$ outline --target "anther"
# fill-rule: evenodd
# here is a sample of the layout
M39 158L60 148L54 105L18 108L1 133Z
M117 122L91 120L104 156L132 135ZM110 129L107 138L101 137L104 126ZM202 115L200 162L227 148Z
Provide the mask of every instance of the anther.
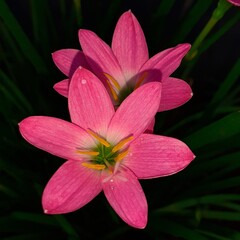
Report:
M94 164L86 162L81 163L82 165L82 166L92 169L98 170L102 170L106 168L106 166L102 164Z
M112 86L109 80L107 80L107 83L111 92L112 95L115 101L118 101L118 97L116 92Z
M119 84L116 80L117 79L114 79L111 75L107 73L103 73L108 80L113 83L113 84L116 88L118 90L122 89L121 88Z
M139 86L140 88L140 86L147 76L147 72L145 72L141 74L140 77L137 82L134 88L135 91Z
M107 147L110 147L111 146L110 143L109 143L103 138L94 132L89 129L87 129L87 132L95 138L102 144Z
M114 153L116 152L124 146L127 142L131 141L134 137L133 136L129 136L129 137L122 140L116 145L115 145L111 151Z
M121 161L128 153L129 151L127 148L127 150L122 152L117 156L113 159L117 162Z
M99 154L99 152L95 151L80 150L76 150L77 153L91 156L98 156Z

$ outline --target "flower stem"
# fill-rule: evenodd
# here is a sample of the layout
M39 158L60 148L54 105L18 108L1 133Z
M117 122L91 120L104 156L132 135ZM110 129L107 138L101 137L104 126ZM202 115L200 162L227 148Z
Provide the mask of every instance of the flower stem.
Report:
M190 61L191 60L197 55L199 46L200 46L203 41L218 21L224 16L227 11L231 6L231 4L225 0L219 0L218 4L214 11L213 12L211 17L205 26L196 39L192 45L192 47L190 51L186 56L186 60Z

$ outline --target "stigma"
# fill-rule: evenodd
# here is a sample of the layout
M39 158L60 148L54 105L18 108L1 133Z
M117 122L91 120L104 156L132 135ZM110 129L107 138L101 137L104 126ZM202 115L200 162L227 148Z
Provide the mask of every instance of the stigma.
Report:
M128 136L119 141L118 143L114 145L109 142L103 137L93 131L87 128L87 132L96 140L96 147L89 149L83 149L77 148L76 153L81 154L84 160L81 164L81 165L90 169L96 170L98 171L107 170L111 173L115 173L117 168L118 168L123 159L126 158L129 153L129 143L134 139L133 135Z

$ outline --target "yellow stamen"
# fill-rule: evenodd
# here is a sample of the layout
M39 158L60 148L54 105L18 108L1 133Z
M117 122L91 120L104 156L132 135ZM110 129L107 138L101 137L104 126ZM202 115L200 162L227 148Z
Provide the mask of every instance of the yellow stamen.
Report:
M92 169L98 170L102 170L106 168L106 166L102 164L95 164L84 162L83 161L82 166Z
M112 86L109 80L107 80L107 83L110 89L112 95L115 101L118 101L118 97L116 92Z
M125 150L127 151L122 152L116 157L113 159L117 162L121 161L127 154L128 154L129 150Z
M113 147L112 151L113 153L117 152L120 148L123 148L121 147L125 145L125 144L133 139L133 136L129 136L129 137L122 140L116 145Z
M114 79L111 75L107 73L103 73L108 79L109 80L110 80L117 89L120 90L121 88L119 84L116 80L117 79Z
M134 88L135 91L142 83L145 79L147 75L147 72L145 72L141 74L140 77L137 82Z
M91 156L98 156L99 154L99 152L93 151L79 150L75 151L80 154L83 154Z
M104 138L100 137L100 136L89 129L87 129L87 132L95 138L102 144L107 147L110 147L111 146L110 143L107 142Z

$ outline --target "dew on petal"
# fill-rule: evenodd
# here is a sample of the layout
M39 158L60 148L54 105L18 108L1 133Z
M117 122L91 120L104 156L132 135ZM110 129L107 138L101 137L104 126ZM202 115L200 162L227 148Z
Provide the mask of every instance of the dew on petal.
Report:
M111 180L109 181L113 183L115 181L113 179L109 179Z
M84 79L82 79L81 82L82 84L86 84L88 82Z

